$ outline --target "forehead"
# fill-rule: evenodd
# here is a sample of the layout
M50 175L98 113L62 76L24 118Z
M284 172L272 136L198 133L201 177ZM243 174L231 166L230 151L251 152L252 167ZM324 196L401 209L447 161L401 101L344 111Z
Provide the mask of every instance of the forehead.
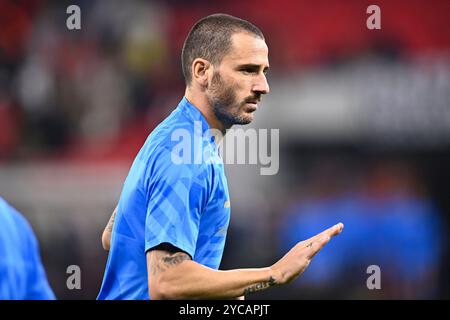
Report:
M233 34L231 38L232 42L232 46L228 53L224 56L222 62L236 64L255 64L269 67L268 56L268 48L264 40L256 36L246 32L239 32Z

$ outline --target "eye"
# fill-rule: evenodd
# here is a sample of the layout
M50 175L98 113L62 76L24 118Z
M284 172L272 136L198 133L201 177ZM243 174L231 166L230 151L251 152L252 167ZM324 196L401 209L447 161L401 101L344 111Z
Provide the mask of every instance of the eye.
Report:
M253 69L251 68L244 68L240 70L242 71L240 72L243 72L245 74L253 74L257 72Z

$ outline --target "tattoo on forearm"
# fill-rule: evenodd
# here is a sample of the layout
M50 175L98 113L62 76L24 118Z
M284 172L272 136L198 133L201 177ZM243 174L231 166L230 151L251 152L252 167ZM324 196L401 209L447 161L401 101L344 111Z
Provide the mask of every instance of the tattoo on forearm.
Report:
M151 261L150 269L152 274L155 275L164 272L170 268L175 266L187 260L191 260L189 256L185 253L181 252L178 252L174 253L164 253L164 256L157 257Z
M273 286L277 284L275 279L271 276L268 281L265 281L249 287L244 290L244 295L245 295L259 291L260 291Z

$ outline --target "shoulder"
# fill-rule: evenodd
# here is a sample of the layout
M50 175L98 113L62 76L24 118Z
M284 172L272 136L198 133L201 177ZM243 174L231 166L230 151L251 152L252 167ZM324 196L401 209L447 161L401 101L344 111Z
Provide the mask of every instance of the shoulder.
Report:
M142 160L146 161L152 160L152 156L160 154L164 154L175 146L177 141L176 137L178 130L188 130L192 125L186 115L178 109L171 111L173 112L154 128L147 138L137 157Z
M215 169L213 164L202 161L197 162L192 158L187 161L180 161L176 150L173 145L167 144L165 145L160 145L154 149L147 166L149 173L156 177L166 178L170 176L181 178L194 178L200 180L209 180Z
M173 113L157 126L147 139L138 156L139 159L144 162L149 169L156 167L168 169L172 171L181 171L192 172L198 175L210 171L214 170L212 162L205 158L205 154L209 149L203 137L201 129L201 123L197 124L180 110L176 109Z
M183 194L195 190L198 194L202 189L204 194L210 194L214 184L215 170L214 165L210 163L200 162L197 163L192 161L180 163L174 154L174 150L170 144L161 144L154 148L152 153L146 166L145 178L147 187L150 191L155 190L174 190L179 194Z

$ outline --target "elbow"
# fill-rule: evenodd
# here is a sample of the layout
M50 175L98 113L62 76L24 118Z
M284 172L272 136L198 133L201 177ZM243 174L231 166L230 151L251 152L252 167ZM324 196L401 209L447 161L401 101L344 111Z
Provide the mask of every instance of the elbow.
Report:
M153 288L149 288L149 293L151 301L152 300L173 300L175 299L173 294L171 291L173 290L166 284L159 284Z
M186 297L181 290L182 287L170 281L161 278L156 281L149 281L149 294L151 300L173 300L186 299Z

